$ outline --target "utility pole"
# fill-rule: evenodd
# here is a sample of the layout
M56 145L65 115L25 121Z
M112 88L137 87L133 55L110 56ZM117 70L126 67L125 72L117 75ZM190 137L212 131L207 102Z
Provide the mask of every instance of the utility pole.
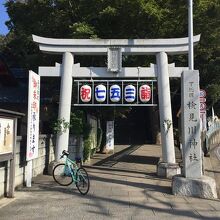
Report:
M189 68L190 70L194 70L194 56L193 39L193 0L188 0L188 31L189 45L188 60Z

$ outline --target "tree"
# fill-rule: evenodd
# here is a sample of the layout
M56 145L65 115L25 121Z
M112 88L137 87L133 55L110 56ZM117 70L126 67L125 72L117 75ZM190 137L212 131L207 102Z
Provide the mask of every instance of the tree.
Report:
M201 41L197 49L195 61L196 66L200 70L201 74L201 87L207 90L208 98L208 102L209 108L214 105L216 105L218 114L220 114L220 107L218 103L220 99L220 85L219 87L220 79L219 73L220 71L220 28L219 24L220 20L220 2L216 0L212 1L205 1L199 0L201 1L196 1L196 7L197 9L195 15L195 24L196 24L195 28L198 33L199 30L202 34L201 37Z
M56 38L156 38L187 37L187 12L187 1L183 0L99 0L30 0L24 4L14 1L8 1L5 5L7 9L10 19L7 23L10 33L4 39L3 47L1 42L0 51L7 57L10 64L29 68L34 70L40 65L50 65L61 58L40 53L37 47L32 41L31 34ZM206 0L194 0L194 34L201 34L201 40L199 44L195 49L195 69L200 69L201 88L208 90L208 102L209 106L216 105L219 103L219 84L220 78L219 74L220 66L219 50L220 32L220 4L219 0L208 1ZM148 66L150 62L155 62L154 57L149 58L132 56L123 58L124 65ZM96 58L84 57L76 57L76 61L88 66L95 65L105 65L106 58L102 57ZM174 62L178 65L187 66L187 55L169 57L169 62ZM220 107L215 111L220 115Z

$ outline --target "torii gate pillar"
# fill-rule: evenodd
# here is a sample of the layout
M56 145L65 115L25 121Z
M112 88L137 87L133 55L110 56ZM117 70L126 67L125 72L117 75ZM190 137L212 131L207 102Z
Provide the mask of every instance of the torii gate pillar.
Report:
M58 120L63 120L68 123L70 122L71 103L72 89L72 69L74 62L74 58L71 52L65 52L63 55L62 69L61 72L61 85L60 92L59 105ZM68 150L69 132L69 128L65 128L67 129L63 129L63 131L57 134L56 143L55 157L55 161L59 161L61 155L63 150ZM63 124L64 123L60 124L63 125Z
M180 174L181 172L180 168L177 163L176 165L175 156L175 151L173 133L173 129L172 114L171 107L170 88L168 68L168 58L166 53L165 52L161 52L156 54L157 65L158 79L159 104L160 120L161 135L162 145L162 160L158 165L157 169L157 173L159 176L172 177L173 175Z

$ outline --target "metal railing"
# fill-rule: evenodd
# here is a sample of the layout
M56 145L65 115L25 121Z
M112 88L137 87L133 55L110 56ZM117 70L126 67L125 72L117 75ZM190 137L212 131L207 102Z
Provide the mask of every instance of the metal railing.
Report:
M207 151L210 151L210 149L218 144L220 144L220 121L214 121L208 128L207 132L206 133L206 140L205 142Z

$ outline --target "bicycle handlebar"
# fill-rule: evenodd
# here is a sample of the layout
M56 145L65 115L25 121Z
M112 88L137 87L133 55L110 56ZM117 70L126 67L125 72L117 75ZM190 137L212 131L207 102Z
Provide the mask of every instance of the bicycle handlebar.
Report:
M60 157L61 160L64 156L67 156L68 158L69 152L65 150L63 150L62 153L62 155Z

